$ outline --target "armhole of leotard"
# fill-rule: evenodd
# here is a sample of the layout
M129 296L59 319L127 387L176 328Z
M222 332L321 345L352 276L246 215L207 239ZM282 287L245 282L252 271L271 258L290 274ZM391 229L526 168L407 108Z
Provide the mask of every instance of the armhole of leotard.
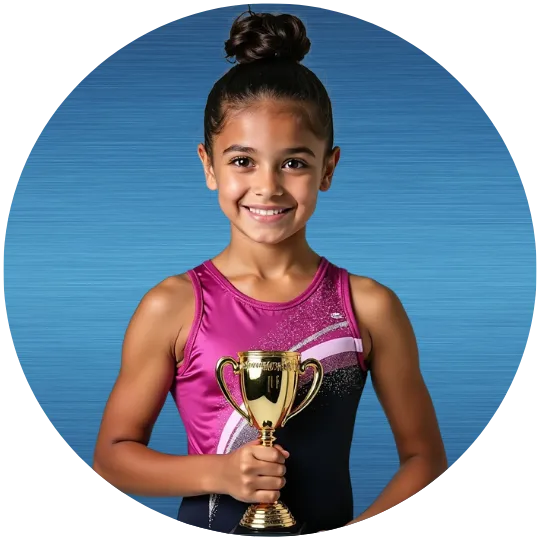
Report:
M363 371L367 371L365 360L365 355L363 349L364 344L362 338L352 305L351 297L350 278L349 274L346 270L341 268L339 272L340 293L344 310L347 318L348 323L354 338L360 340L362 347L362 351L357 351L360 365Z
M195 270L188 270L187 274L191 280L195 298L195 311L194 316L184 349L183 360L180 367L177 370L177 376L179 377L184 374L187 368L191 363L191 357L193 346L199 330L202 319L203 307L203 302L202 289L200 281Z

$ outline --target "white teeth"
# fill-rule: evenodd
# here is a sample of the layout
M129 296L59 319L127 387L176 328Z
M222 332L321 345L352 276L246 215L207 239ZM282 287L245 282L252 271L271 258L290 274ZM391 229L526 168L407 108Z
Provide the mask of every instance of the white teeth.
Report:
M275 210L265 210L261 209L249 208L249 211L256 214L266 216L276 215L285 212L285 209Z

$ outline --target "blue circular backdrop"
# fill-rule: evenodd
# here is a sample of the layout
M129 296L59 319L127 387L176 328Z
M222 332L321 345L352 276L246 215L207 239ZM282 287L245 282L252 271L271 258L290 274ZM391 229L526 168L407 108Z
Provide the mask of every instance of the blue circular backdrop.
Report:
M508 390L524 350L532 318L535 290L535 247L531 217L521 181L504 142L478 103L444 68L411 44L381 28L349 16L315 8L269 4L255 9L294 13L304 19L313 48L304 61L327 85L335 111L336 142L343 150L332 189L322 196L307 233L314 249L351 272L370 276L392 288L401 298L416 330L424 376L433 398L451 465L462 455L489 422ZM232 22L245 5L209 11L170 23L141 37L111 56L81 82L51 118L32 151L18 185L9 218L5 250L5 295L12 336L23 368L34 394L55 427L79 456L90 465L103 408L119 369L121 346L127 324L144 292L168 275L180 273L219 252L229 239L228 225L213 194L206 189L196 147L203 138L203 111L210 86L231 66L224 60L223 45ZM391 432L369 382L359 408L351 462L356 514L372 502L397 469L398 461ZM151 447L169 453L186 453L186 438L179 416L170 397L154 430ZM133 497L157 511L175 518L179 500Z

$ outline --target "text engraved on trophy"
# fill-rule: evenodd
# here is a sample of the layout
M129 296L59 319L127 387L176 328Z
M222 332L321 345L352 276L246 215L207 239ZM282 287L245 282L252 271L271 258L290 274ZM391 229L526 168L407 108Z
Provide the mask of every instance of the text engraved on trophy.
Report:
M259 362L249 361L241 364L240 369L243 370L255 369L259 369L263 371L299 371L299 367L297 362L291 361L279 361Z

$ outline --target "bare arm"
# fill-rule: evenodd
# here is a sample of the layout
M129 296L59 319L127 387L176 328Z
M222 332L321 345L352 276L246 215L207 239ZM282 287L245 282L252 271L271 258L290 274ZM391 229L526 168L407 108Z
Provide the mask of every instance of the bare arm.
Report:
M424 488L447 469L447 460L433 405L420 370L417 344L411 324L400 301L392 291L376 282L353 276L351 280L355 310L368 330L372 345L370 368L374 388L391 427L396 443L400 464L399 470L371 506L351 523L366 519L382 512L398 504Z
M147 447L154 424L164 404L175 373L175 363L174 352L176 339L181 334L193 301L190 294L189 283L182 283L179 277L166 280L146 294L132 317L124 339L120 372L105 408L95 450L93 467L101 476L121 490L129 493L152 496L185 496L205 493L213 489L210 472L216 464L212 462L212 456L176 456L160 453Z

